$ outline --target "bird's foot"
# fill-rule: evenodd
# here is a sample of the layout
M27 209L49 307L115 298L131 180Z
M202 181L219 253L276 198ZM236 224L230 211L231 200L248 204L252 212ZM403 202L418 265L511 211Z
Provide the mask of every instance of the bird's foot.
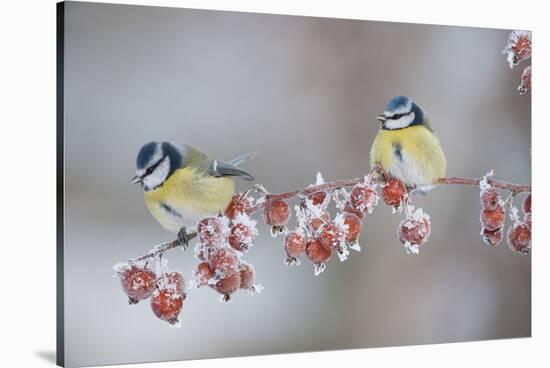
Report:
M181 244L184 250L185 250L188 248L189 242L192 238L188 232L187 234L187 231L185 227L183 227L178 231L177 236L178 241L181 243Z

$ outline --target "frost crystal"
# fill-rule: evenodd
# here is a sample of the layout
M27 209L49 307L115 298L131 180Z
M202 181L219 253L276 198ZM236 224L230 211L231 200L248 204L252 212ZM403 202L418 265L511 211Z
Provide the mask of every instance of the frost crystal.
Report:
M158 256L154 258L154 271L157 275L161 275L167 272L168 272L168 260L159 256Z
M337 250L337 254L341 262L343 262L347 260L350 253L346 244L344 243L343 245L339 245L336 249Z
M292 267L294 265L298 266L302 263L301 262L299 259L291 257L287 257L284 262L287 266Z
M479 183L480 191L480 196L482 196L484 191L492 188L488 181L490 177L494 176L495 172L494 170L490 170L486 175L481 178Z
M349 243L348 246L351 249L358 252L361 252L361 248L362 249L360 245L356 240L355 242Z
M419 254L419 247L408 242L405 242L404 246L407 252L407 254Z
M124 272L130 268L130 266L128 263L120 262L113 266L113 270L114 272L112 276L115 278L117 278L121 276Z
M246 214L237 214L233 220L233 224L242 224L249 228L251 230L253 235L258 235L258 231L256 227L257 223L257 221L252 219L251 217Z
M177 322L171 323L168 325L172 328L178 329L181 328L182 324L180 320L175 321Z
M318 172L316 175L316 181L315 185L317 186L320 185L325 184L325 181L321 173L322 172Z
M264 290L264 287L261 285L263 284L256 284L252 286L248 291L250 295L259 294Z
M314 264L314 275L317 276L322 273L325 269L326 268L326 264L324 263L317 263L319 264Z
M518 208L512 205L511 204L510 211L510 217L513 222L519 222L520 217L519 216L519 212Z

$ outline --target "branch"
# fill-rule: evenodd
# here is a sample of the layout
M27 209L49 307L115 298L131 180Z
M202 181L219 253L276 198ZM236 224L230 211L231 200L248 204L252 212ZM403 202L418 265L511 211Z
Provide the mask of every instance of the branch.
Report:
M520 185L498 180L491 179L487 179L487 183L493 187L498 189L510 191L514 194L525 192L531 192L531 185ZM479 186L480 180L482 180L478 178L454 177L448 178L441 178L437 180L437 185L468 185Z
M251 207L247 210L247 214L251 215L263 209L273 202L280 200L287 200L300 195L306 196L313 193L320 192L331 192L340 189L352 187L364 181L366 178L355 178L351 179L341 179L318 185L308 187L300 190L296 190L278 194L266 194L265 200ZM183 246L183 244L178 238L172 241L163 243L158 245L146 254L136 258L130 259L130 263L135 263L147 260L162 255L168 250ZM491 179L487 179L488 184L495 188L509 191L514 194L525 192L531 192L531 185L522 185ZM440 185L456 185L479 186L481 178L458 177L438 178L435 184ZM381 183L386 182L385 173L381 172L379 167L374 169L380 173L380 177L372 178L372 182ZM196 232L187 234L188 239L191 240L197 236Z

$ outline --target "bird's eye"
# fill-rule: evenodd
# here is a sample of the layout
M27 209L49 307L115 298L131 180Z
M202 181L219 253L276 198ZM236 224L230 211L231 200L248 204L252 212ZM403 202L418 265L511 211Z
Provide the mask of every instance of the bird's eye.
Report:
M391 118L391 119L396 120L400 118L406 114L394 114Z

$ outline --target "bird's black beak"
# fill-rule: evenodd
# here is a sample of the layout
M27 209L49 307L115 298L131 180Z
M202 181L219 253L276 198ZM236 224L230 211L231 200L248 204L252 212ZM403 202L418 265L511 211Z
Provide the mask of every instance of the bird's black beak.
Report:
M143 180L142 178L136 175L137 176L135 176L131 179L131 183L134 184L139 184L137 183L141 184Z
M378 119L376 120L378 120L382 123L384 123L387 119L388 118L384 115L379 115L375 117Z

